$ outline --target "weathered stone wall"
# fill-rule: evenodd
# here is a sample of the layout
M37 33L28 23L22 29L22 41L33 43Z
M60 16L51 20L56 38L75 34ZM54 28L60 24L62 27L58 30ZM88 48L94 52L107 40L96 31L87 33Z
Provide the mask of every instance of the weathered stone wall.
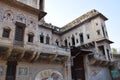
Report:
M37 63L24 63L20 62L19 64L18 62L16 73L16 80L35 80L35 79L40 72L46 70L55 71L60 73L63 79L64 70L63 66L59 64L51 64ZM5 80L6 75L6 71L7 67L6 62L0 62L0 80ZM45 77L50 77L50 71L49 73L45 72L41 73L40 76L41 74L43 78L44 77L47 76Z
M10 34L10 38L8 39L13 40L14 39L15 29L16 25L15 24L16 22L20 22L26 25L25 27L26 29L25 28L24 41L25 45L26 44L28 40L28 35L29 33L33 33L34 35L34 39L33 43L34 43L37 41L37 37L36 33L37 35L38 20L37 16L33 15L19 9L14 8L6 5L2 3L0 3L0 8L1 6L0 11L0 17L1 15L0 20L0 37L2 37L3 30L6 26L7 27L11 29Z
M78 27L74 29L71 30L63 35L62 36L62 41L63 39L62 43L64 46L64 40L66 39L69 41L67 42L71 44L72 43L71 39L73 35L75 37L75 41L76 45L80 45L81 43L80 42L80 38L79 34L82 33L83 33L84 40L84 44L94 41L95 41L105 38L103 34L102 25L103 24L104 26L105 24L104 20L99 17L97 17L81 25L78 25ZM97 34L98 29L100 31L100 35ZM87 35L89 35L89 39L88 40ZM103 27L106 28L105 26ZM105 30L107 33L106 29ZM77 42L78 39L78 44Z
M40 0L16 0L21 2L25 4L26 4L35 8L39 8L39 3L38 5L39 1Z
M0 61L0 80L5 80L6 76L5 77L6 73L6 70L7 66L6 65L6 61Z
M88 72L89 76L88 74L89 78L88 80L112 80L111 77L109 69L106 67L101 67L93 66L89 66Z
M96 67L96 65L92 65L89 63L88 56L86 56L84 57L84 61L85 65L84 63L85 68L85 72L86 80L112 80L111 74L109 68L106 66L97 65Z

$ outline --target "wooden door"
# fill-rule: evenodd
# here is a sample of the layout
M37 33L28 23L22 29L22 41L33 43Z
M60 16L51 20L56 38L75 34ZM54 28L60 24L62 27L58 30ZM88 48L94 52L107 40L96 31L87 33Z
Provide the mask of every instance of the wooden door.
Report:
M6 80L15 80L16 76L16 70L17 62L15 61L8 61L7 64L7 69L6 76Z
M85 74L84 65L83 56L76 56L78 57L74 58L73 63L74 63L72 67L72 79L75 80L85 80Z

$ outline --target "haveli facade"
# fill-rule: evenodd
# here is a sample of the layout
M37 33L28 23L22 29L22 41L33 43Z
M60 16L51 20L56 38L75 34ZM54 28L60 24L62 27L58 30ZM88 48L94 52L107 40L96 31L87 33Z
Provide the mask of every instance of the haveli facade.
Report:
M106 27L105 22L108 19L103 15L95 10L93 10L83 15L64 26L64 27L60 28L51 24L45 22L43 18L47 14L44 10L44 0L1 0L0 3L0 80L111 80L111 74L110 76L109 66L112 65L112 58L110 44L113 42L109 40Z

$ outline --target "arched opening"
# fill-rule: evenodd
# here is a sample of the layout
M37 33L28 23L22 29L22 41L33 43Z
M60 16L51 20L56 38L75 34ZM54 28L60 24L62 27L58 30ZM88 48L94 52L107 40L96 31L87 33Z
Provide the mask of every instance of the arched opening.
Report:
M75 38L73 34L71 39L72 41L72 46L75 46Z
M80 33L79 35L80 39L80 43L83 44L84 42L84 40L83 33Z
M40 72L36 75L35 80L63 80L63 77L61 73L57 71L49 69L48 70L44 70Z
M47 33L46 40L46 44L50 44L50 38L48 34Z
M43 33L41 33L40 38L40 43L44 43L44 37Z
M55 40L57 46L59 46L59 42L56 38L56 42Z
M33 42L34 38L34 34L31 32L29 33L28 34L28 42Z
M64 41L65 47L68 47L68 42L66 38Z
M11 29L9 27L5 27L4 29L3 27L3 32L2 37L7 38L9 38Z

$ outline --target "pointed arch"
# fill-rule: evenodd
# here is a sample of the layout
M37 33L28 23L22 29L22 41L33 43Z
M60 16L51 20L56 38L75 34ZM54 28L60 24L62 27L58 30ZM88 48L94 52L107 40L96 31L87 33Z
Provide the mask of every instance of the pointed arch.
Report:
M75 46L75 39L74 35L73 34L71 38L72 44L72 46Z
M46 40L46 44L50 44L50 38L48 34L47 33Z

